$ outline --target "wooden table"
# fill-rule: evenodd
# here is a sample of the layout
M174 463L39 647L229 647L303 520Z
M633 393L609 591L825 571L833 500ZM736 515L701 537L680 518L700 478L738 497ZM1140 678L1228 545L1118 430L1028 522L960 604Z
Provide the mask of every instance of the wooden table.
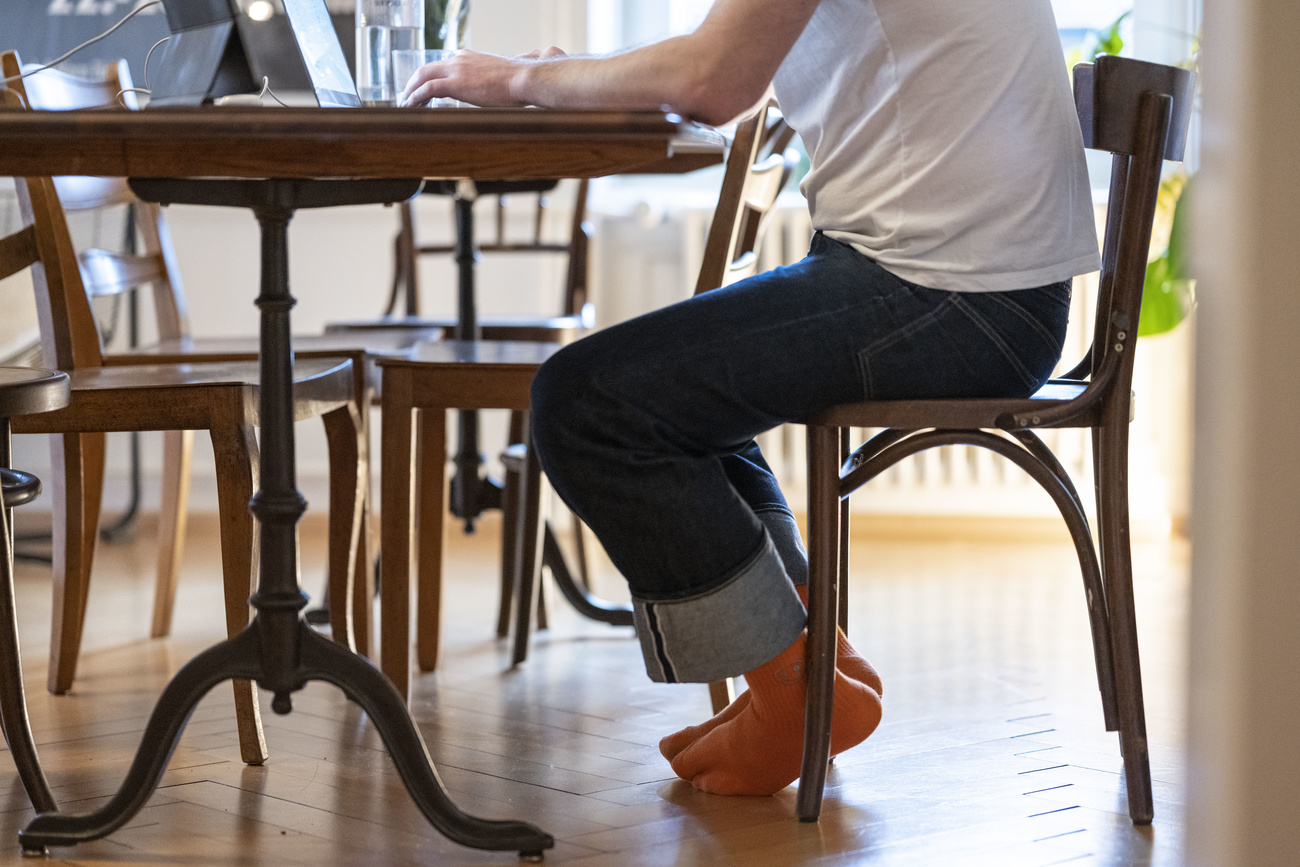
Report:
M228 678L250 678L274 694L272 709L282 714L292 711L291 694L313 679L333 682L366 711L381 735L411 796L434 827L453 840L480 849L515 850L533 861L554 844L549 834L525 822L483 820L460 811L444 790L403 700L373 664L313 632L300 618L307 599L298 586L295 526L306 506L296 487L291 399L292 346L290 341L287 236L288 223L297 208L400 201L417 193L423 178L522 178L585 177L642 171L685 171L718 162L721 150L696 141L675 145L685 128L675 116L645 111L559 111L528 109L474 109L424 110L203 107L124 112L111 110L67 112L0 111L0 176L83 175L129 176L137 193L147 200L245 206L256 214L262 233L261 320L261 457L259 490L249 507L261 523L259 585L251 600L256 615L245 632L200 654L180 670L160 697L121 789L103 808L85 815L40 814L18 835L26 852L103 837L125 824L155 791L191 711L209 690Z

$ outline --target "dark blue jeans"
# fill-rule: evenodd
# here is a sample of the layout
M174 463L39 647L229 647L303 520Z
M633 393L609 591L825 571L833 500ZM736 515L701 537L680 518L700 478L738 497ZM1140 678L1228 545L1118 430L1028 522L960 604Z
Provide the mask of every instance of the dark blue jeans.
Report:
M753 439L757 434L833 404L875 399L1028 396L1044 382L1060 355L1069 307L1069 282L996 294L937 291L901 280L852 248L818 234L803 261L693 298L595 333L561 350L539 372L532 390L533 444L555 490L596 535L629 583L648 672L659 681L708 681L754 669L788 647L803 628L804 613L791 584L806 579L806 559L787 503Z

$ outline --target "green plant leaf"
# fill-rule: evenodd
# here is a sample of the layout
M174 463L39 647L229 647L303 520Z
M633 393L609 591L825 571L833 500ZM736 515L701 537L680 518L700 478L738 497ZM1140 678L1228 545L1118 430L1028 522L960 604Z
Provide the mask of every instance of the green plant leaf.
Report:
M1194 176L1189 176L1182 188L1173 215L1167 254L1169 259L1170 273L1174 279L1194 279L1195 275L1191 273L1191 263L1188 258L1189 244L1189 221L1188 216L1192 211L1192 198L1194 186Z
M1172 278L1168 256L1163 256L1148 264L1138 329L1138 336L1152 336L1170 331L1182 322L1194 307L1194 280Z
M1139 336L1149 336L1168 332L1181 323L1195 307L1195 278L1190 270L1188 257L1190 194L1193 185L1190 178L1183 184L1174 208L1168 246L1164 254L1147 264L1138 332Z
M1131 12L1126 11L1117 18L1109 27L1097 32L1097 41L1092 49L1090 59L1095 61L1098 55L1104 54L1117 55L1121 53L1124 43L1120 35L1120 24Z

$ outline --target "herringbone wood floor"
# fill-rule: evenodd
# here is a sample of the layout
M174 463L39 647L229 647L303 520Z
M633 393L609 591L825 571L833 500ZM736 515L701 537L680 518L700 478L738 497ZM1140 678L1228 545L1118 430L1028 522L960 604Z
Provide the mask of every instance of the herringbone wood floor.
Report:
M865 539L855 541L851 637L885 677L885 721L869 742L836 759L821 823L803 826L793 818L794 787L770 799L727 798L700 794L675 778L654 747L660 735L708 715L704 688L649 683L630 632L583 621L553 596L551 629L538 635L526 665L508 671L505 646L494 638L496 521L488 519L473 538L450 532L445 663L416 683L414 712L442 778L458 804L483 816L527 818L556 836L549 864L600 865L1127 865L1180 863L1186 545L1148 542L1137 546L1137 592L1157 805L1155 825L1135 830L1126 818L1117 740L1102 729L1079 579L1068 544ZM53 864L245 865L511 864L512 854L468 851L441 838L414 809L371 726L334 688L317 683L295 697L295 712L279 718L264 708L271 759L260 769L239 764L229 689L216 689L195 713L157 793L131 823L105 840L53 852ZM215 526L200 520L193 527L174 638L152 642L147 636L154 550L147 522L132 544L101 545L91 595L86 648L73 694L52 698L42 690L50 604L48 568L19 565L18 590L31 712L43 761L59 802L70 812L90 809L112 795L136 747L146 718L167 676L195 652L222 636ZM19 860L14 834L32 815L8 760L0 760L0 864ZM306 588L320 588L321 535L307 522L302 533ZM616 598L618 580L603 573L597 590Z

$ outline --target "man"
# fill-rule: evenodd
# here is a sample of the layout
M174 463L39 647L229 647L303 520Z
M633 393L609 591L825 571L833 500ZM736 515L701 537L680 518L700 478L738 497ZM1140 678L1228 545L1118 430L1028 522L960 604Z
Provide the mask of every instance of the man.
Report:
M604 58L567 57L556 48L513 59L468 52L419 70L409 101L447 96L481 105L652 108L666 105L692 119L720 125L751 108L773 88L782 112L806 144L812 167L802 185L817 232L805 260L601 331L561 351L540 372L533 388L533 443L556 490L597 535L632 588L637 628L649 674L658 681L705 682L744 672L749 690L714 719L664 738L660 748L678 774L706 792L772 795L799 774L805 695L803 668L807 562L792 515L752 437L828 405L870 399L1029 395L1045 381L1061 353L1072 276L1098 269L1098 253L1081 140L1049 0L717 0L703 23L693 33ZM849 748L869 736L880 720L881 679L840 635L831 752Z

